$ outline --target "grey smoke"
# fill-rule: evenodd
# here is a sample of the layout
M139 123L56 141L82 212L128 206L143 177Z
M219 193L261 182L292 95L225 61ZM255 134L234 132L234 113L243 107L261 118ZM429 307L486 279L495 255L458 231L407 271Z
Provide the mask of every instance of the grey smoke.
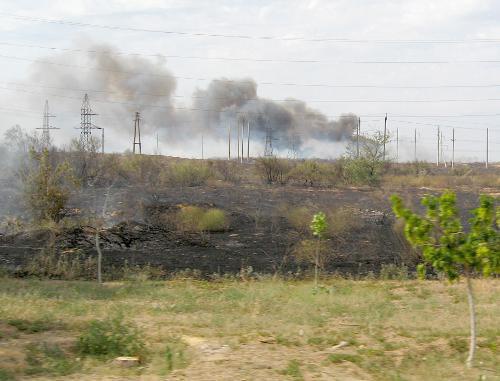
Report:
M146 134L160 131L160 137L172 143L200 134L216 139L225 138L228 126L250 122L254 140L263 138L268 128L272 131L275 147L285 147L292 139L299 148L306 140L315 139L325 141L342 141L350 138L356 126L357 118L353 115L346 115L338 120L331 120L322 113L311 108L304 101L289 99L279 102L258 97L256 82L249 78L233 80L223 78L211 81L206 88L198 88L193 95L192 105L182 106L174 98L177 85L175 77L165 68L166 64L162 58L147 59L137 56L122 54L109 45L91 44L84 49L93 52L83 53L83 57L74 53L65 53L50 57L50 61L69 63L69 66L51 66L35 62L33 69L32 82L39 82L57 87L69 87L88 91L95 111L99 112L104 123L115 130L130 129L132 119L135 111L141 112L144 119L142 133ZM71 67L71 65L80 65L84 57L89 70ZM76 97L72 91L69 95Z

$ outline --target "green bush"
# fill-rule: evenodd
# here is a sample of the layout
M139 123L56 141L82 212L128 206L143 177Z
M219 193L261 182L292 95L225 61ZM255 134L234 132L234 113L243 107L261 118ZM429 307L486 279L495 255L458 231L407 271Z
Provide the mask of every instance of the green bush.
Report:
M336 164L318 162L313 160L304 160L290 171L288 178L292 181L301 185L310 186L332 186L337 183L340 178Z
M106 358L121 356L136 356L143 357L145 354L145 344L137 327L129 323L124 323L122 315L103 320L95 320L91 321L87 328L78 339L78 350L83 355L88 355Z
M79 364L69 356L56 344L50 344L43 342L42 343L30 344L26 347L26 359L27 367L25 371L27 375L33 375L46 374L54 376L64 376L72 373L79 368Z
M27 333L37 333L52 330L60 327L60 323L54 323L47 319L38 319L33 321L22 319L11 319L6 322L11 326L16 327L19 331Z
M200 219L199 226L200 230L214 232L219 231L223 231L228 228L227 218L223 210L212 208L206 211L202 216L201 221Z
M177 214L177 228L182 231L198 232L201 231L214 232L226 230L229 226L227 217L224 211L216 208L211 208L206 210L202 208L194 206L183 206Z
M188 187L204 185L208 179L212 177L212 173L209 167L204 163L192 161L183 161L171 165L167 172L167 177L166 181L167 185L176 186L188 186Z

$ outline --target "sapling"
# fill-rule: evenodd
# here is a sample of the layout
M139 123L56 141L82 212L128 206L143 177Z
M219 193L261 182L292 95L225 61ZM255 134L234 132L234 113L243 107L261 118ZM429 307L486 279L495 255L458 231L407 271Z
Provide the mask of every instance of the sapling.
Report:
M421 202L426 209L426 213L422 216L405 207L401 198L395 195L391 197L393 209L398 218L402 218L405 222L404 232L407 239L413 246L422 249L423 263L418 266L418 273L423 274L426 265L430 265L438 272L442 273L451 281L457 281L461 276L465 276L470 316L470 341L469 352L466 362L467 367L472 367L476 346L476 317L472 278L475 274L487 277L500 272L500 237L498 233L500 222L500 208L495 206L495 199L490 196L481 195L479 201L479 207L471 211L472 217L469 221L469 228L467 233L463 228L456 204L456 195L449 190L440 196L425 196Z
M314 215L310 226L312 233L317 239L317 244L315 252L315 268L314 281L315 289L317 289L318 285L319 260L321 241L328 227L328 223L327 222L325 213L320 212Z

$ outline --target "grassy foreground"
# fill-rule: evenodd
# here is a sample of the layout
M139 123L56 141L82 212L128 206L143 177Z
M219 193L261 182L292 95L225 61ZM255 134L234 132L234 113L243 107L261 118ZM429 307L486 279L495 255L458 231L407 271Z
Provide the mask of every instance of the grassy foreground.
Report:
M500 282L496 280L475 280L479 330L478 349L475 369L467 370L463 364L467 352L468 313L463 284L450 285L438 282L327 279L324 289L314 295L311 283L274 280L243 282L232 281L210 282L179 280L163 282L141 282L109 283L102 286L87 282L42 281L0 278L0 380L28 379L75 380L372 380L500 380ZM138 326L138 337L144 341L143 362L139 367L123 368L102 357L81 354L77 348L78 337L87 330L92 319L107 319L123 314L126 323Z

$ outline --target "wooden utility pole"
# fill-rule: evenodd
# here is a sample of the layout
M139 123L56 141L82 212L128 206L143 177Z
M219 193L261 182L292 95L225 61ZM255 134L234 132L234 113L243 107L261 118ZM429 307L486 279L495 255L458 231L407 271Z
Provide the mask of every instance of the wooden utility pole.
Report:
M201 138L201 158L203 161L204 157L204 136L202 133Z
M396 133L396 162L398 162L399 156L399 128L397 128Z
M359 158L359 141L360 129L361 121L359 116L358 119L357 131L356 138L356 157Z
M437 134L437 158L436 165L439 166L440 160L440 129L438 125Z
M415 127L414 132L414 159L416 163L417 161L417 130Z
M385 162L386 156L386 149L387 131L387 114L386 112L384 123L384 133L383 150L383 159Z
M243 163L244 159L244 134L245 126L244 121L242 121L241 128L241 163Z
M249 163L250 159L250 154L249 156L250 148L250 121L248 121L247 124L247 160Z
M489 130L490 129L486 128L486 168L488 168L489 160Z
M237 156L238 162L240 159L240 128L239 121L237 121Z
M452 134L452 160L451 164L453 170L454 167L455 161L455 130L453 127Z
M228 122L228 160L231 160L231 124L232 123Z

